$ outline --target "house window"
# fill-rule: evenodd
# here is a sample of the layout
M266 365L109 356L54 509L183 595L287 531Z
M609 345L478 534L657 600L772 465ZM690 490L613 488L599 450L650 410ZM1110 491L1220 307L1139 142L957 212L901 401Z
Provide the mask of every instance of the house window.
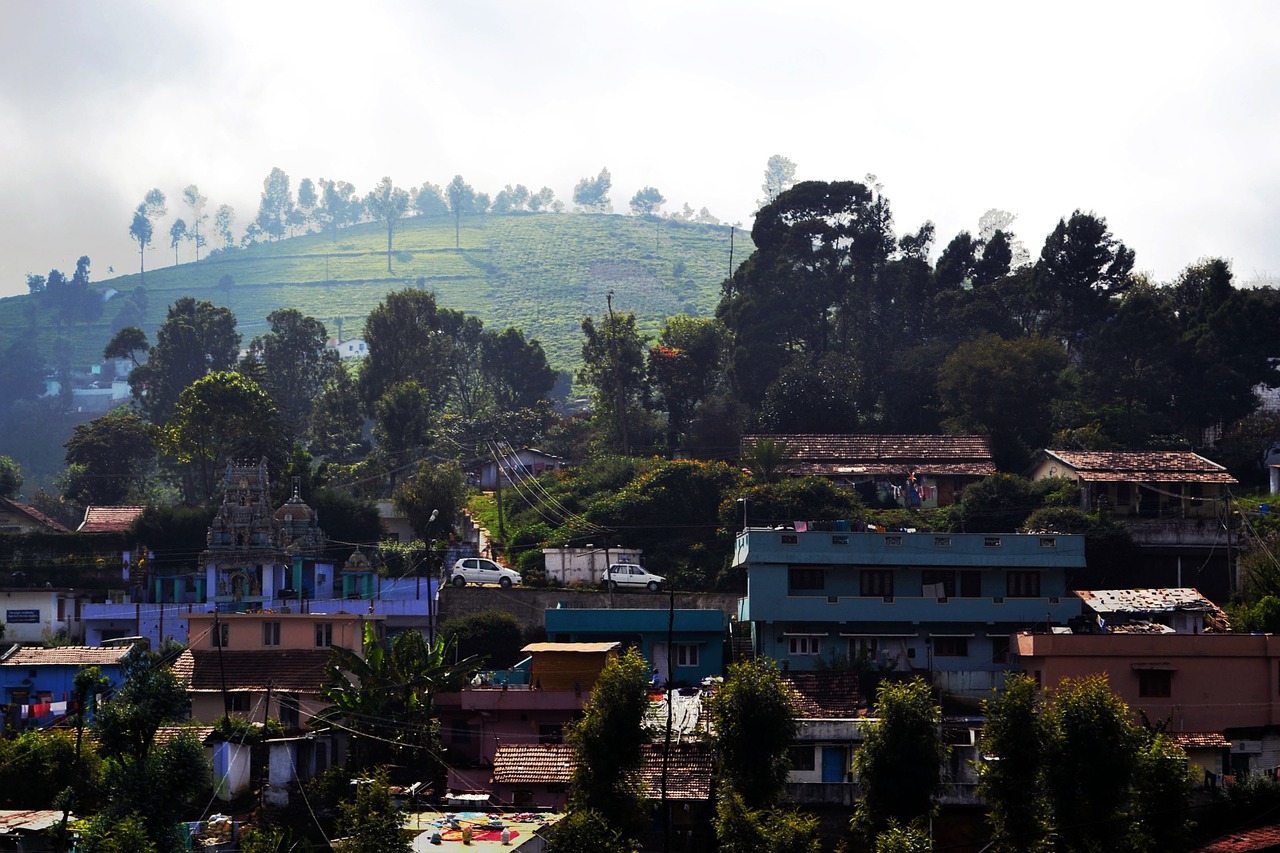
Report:
M983 543L985 547L1001 547L1001 537L984 537Z
M820 654L821 641L822 637L808 636L797 636L788 638L788 647L790 656L816 656Z
M991 637L992 643L992 662L1003 664L1008 662L1011 644L1008 636Z
M1056 548L1056 537L1040 537L1039 542L1039 546L1042 548Z
M789 748L790 767L793 771L810 772L814 771L816 767L815 748L811 745L798 745Z
M281 643L281 622L262 622L263 634L263 646L279 646Z
M539 724L539 744L559 744L563 743L564 728L560 725L548 724Z
M968 638L960 637L933 637L934 657L968 657Z
M1172 670L1138 670L1139 697L1166 698L1171 696Z
M880 648L879 638L871 637L856 637L849 639L849 645L848 652L850 660L854 662L868 660L873 661L877 659Z
M832 535L832 544L835 545L847 546L849 543L849 535Z
M454 719L451 725L451 739L453 743L470 743L472 736L472 729L470 725L467 721Z
M788 575L790 592L815 590L820 591L825 590L825 570L820 568L790 568Z
M332 645L333 633L333 623L315 623L315 646L319 648L326 648Z
M300 706L297 694L284 693L279 696L279 721L284 727L295 728L299 726L300 716Z
M969 570L925 570L922 574L922 593L925 597L948 598L959 596L969 598L980 596L981 578L979 571Z
M697 667L699 664L699 646L695 644L675 644L672 649L674 662L677 667Z
M229 698L230 709L234 713L248 713L250 704L248 694L240 693L230 693Z
M1131 488L1129 483L1121 483L1116 486L1116 502L1118 506L1127 508L1130 504L1131 500Z
M861 570L860 575L860 588L862 596L892 596L894 592L893 587L893 572L888 570Z
M1008 571L1007 576L1007 585L1006 596L1013 598L1040 598L1040 573L1033 571Z
M942 537L934 537L933 543L935 547L950 547L952 543L951 537Z
M229 646L229 625L225 623L215 623L210 633L211 641L212 646L216 648L225 648Z
M893 536L886 536L884 539L884 544L888 547L900 547L902 544L902 537L895 535Z

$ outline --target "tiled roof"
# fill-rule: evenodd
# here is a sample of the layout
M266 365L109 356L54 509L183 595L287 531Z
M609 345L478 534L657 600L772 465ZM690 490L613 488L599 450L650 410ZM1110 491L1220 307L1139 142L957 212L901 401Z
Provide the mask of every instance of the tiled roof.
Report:
M812 672L784 672L781 677L791 689L799 717L813 719L847 719L866 715L867 704L860 694L857 674L852 672L832 671L816 671Z
M710 798L714 762L709 746L699 741L671 745L667 763L667 798L679 800L706 800ZM662 795L663 744L648 744L643 747L643 761L641 776L650 799L660 799Z
M1118 452L1046 450L1045 454L1072 468L1085 481L1149 482L1189 482L1230 484L1238 482L1224 467L1190 451L1160 451Z
M65 533L71 532L68 528L31 506L0 497L0 509L5 509L27 517L34 523L44 527L54 532Z
M68 646L48 648L33 646L25 646L19 648L12 654L0 662L0 666L26 667L43 666L92 666L115 665L130 651L130 647L106 647Z
M1133 622L1121 624L1107 624L1106 633L1115 634L1173 634L1177 633L1174 628L1159 623L1145 622Z
M567 744L499 744L494 757L493 782L504 784L564 784L569 782L573 772L574 762L573 748Z
M239 691L268 689L317 694L325 682L329 652L323 649L243 650L223 650L220 655L217 649L188 650L182 653L173 665L174 674L193 692L221 692L225 680L226 689Z
M1280 824L1231 833L1217 839L1206 846L1198 848L1196 853L1250 853L1254 851L1270 851L1280 849Z
M94 533L111 532L126 532L132 522L144 512L145 506L90 506L86 508L84 520L77 529L78 532Z
M157 729L153 738L153 743L159 745L166 744L176 739L182 735L188 733L195 737L196 741L202 745L208 742L215 731L214 726L200 725L163 725Z
M1178 732L1171 735L1174 741L1184 749L1225 748L1229 748L1231 744L1222 733L1215 732Z
M575 765L573 748L566 744L499 744L495 754L492 780L494 784L568 784ZM672 744L667 764L667 795L669 799L688 800L704 800L710 797L713 762L711 751L705 743ZM664 751L662 744L647 744L642 747L642 764L640 775L650 798L660 798Z
M791 473L832 476L899 475L913 472L923 475L957 475L986 476L996 473L988 437L972 435L848 435L826 434L751 434L742 436L741 447L744 451L763 438L785 443L793 460L788 469Z

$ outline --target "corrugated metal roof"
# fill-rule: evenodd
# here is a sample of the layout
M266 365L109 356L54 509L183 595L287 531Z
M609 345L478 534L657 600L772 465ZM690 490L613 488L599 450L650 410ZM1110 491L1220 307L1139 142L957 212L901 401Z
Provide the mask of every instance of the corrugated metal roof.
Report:
M1195 612L1216 613L1220 610L1215 604L1193 588L1165 588L1151 589L1139 588L1135 589L1080 590L1075 593L1094 611L1100 613L1118 613Z
M62 810L18 810L0 809L0 833L17 832L40 832L57 825L62 821L63 814Z
M523 652L533 653L538 652L565 652L588 653L602 653L621 648L621 643L615 642L592 642L570 643L542 642L529 644L522 648Z

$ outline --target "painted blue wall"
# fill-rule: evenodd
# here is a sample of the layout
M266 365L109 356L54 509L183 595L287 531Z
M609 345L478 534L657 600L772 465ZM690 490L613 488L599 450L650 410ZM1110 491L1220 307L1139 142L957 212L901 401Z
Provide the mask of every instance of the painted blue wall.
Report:
M637 645L641 653L652 666L665 669L665 660L655 660L655 647L667 643L670 614L667 609L557 609L546 610L545 623L548 641L587 642L618 641ZM696 683L707 677L723 675L725 663L724 648L727 632L727 619L721 610L674 610L674 625L669 638L674 646L689 645L698 646L697 663L692 665L673 664L672 683Z

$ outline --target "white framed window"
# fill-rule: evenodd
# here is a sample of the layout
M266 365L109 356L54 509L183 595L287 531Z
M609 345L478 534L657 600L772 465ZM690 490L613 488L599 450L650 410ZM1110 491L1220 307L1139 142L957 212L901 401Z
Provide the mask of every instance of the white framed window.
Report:
M789 654L793 656L816 656L821 654L821 637L809 636L796 636L788 638L788 642Z
M672 647L674 665L678 667L695 667L699 665L699 646L695 644L676 644Z
M263 646L279 646L281 643L281 623L277 621L262 622L263 634Z

